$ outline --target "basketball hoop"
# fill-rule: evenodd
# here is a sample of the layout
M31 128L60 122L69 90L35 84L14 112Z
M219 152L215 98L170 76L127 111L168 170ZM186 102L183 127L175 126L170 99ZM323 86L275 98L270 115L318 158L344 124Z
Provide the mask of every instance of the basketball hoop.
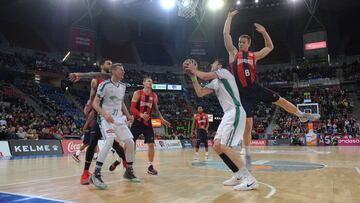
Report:
M178 8L178 16L186 18L191 18L195 16L196 14L196 10L199 0L177 0L176 3L176 4Z

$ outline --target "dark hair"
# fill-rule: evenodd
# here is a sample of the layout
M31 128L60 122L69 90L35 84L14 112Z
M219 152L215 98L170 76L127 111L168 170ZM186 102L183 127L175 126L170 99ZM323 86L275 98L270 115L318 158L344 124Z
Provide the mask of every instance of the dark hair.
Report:
M248 35L244 34L240 36L239 39L243 38L247 39L250 44L251 42L251 37Z
M100 60L99 63L100 66L105 64L106 61L112 61L108 58L104 58Z
M219 61L217 62L223 67L221 68L226 68L227 64L222 58L214 58L210 64L208 64L208 69L211 69L211 64L215 62L215 61Z
M213 60L213 62L218 61L219 64L222 65L223 69L224 68L226 67L226 63L225 60L224 60L221 58L217 58Z

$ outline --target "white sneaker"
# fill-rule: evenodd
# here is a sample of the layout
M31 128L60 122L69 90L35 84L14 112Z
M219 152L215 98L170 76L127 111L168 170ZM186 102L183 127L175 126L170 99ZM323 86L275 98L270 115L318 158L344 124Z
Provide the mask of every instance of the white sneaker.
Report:
M223 185L226 186L233 186L238 185L242 182L241 179L240 177L240 179L234 176L231 177L231 178L223 182Z
M248 176L243 178L242 179L241 183L233 187L233 189L241 191L244 191L256 189L260 186L259 185L256 179L254 179L256 178L252 176Z

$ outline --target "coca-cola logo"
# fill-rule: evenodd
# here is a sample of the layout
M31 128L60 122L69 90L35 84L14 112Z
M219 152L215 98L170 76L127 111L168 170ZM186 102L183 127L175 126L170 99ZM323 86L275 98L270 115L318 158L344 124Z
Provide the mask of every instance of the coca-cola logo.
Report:
M69 142L68 147L68 151L71 152L76 152L79 148L80 150L81 144L80 143L78 144L73 142Z

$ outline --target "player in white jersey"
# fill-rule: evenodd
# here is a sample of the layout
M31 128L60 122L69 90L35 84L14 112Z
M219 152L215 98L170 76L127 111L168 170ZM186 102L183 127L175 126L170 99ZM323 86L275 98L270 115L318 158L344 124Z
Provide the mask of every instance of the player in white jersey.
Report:
M97 159L95 171L89 181L96 187L100 189L104 189L108 188L101 178L101 168L111 147L113 144L114 140L125 143L126 152L125 150L126 161L128 166L123 177L135 182L139 182L139 179L134 174L133 166L135 151L133 137L127 125L127 120L132 119L125 105L124 100L126 85L120 81L124 78L125 71L121 63L112 64L111 71L111 79L103 81L99 86L93 104L93 108L98 112L99 116L100 128L105 140L104 146L101 150Z
M232 186L236 190L250 190L258 188L258 181L250 173L246 168L244 163L239 155L232 147L238 146L243 138L243 134L245 129L246 118L246 114L241 104L239 94L234 76L227 70L223 68L223 62L217 58L211 65L211 72L203 72L198 70L196 61L192 59L188 59L183 62L183 67L190 75L195 90L198 97L202 97L211 93L215 93L219 101L224 113L222 120L217 130L214 140L213 148L224 162L232 171L234 176L222 183L226 186ZM202 88L196 78L198 77L203 80L208 81L213 80L203 88Z

